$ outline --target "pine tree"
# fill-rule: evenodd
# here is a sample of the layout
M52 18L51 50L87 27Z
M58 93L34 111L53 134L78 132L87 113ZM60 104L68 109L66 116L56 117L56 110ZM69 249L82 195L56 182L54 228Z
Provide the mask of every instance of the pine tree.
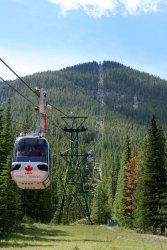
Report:
M0 215L2 224L1 225L3 233L4 234L5 234L17 224L19 220L20 211L19 208L19 201L20 201L17 188L15 183L12 181L9 170L11 165L11 156L8 156L7 161L2 172L0 176Z
M2 109L0 109L0 134L1 136L2 128L2 121L3 123L2 117L3 119L2 113Z
M29 120L30 118L27 112L26 111L25 117L24 115L23 120L21 128L21 132L25 133L26 134L30 129L30 124Z
M145 232L148 230L152 230L154 233L160 227L161 227L164 222L164 219L161 213L164 207L164 196L166 192L166 175L165 166L166 162L165 143L164 134L161 126L157 124L155 116L152 117L151 123L145 143L143 147L143 158L140 164L141 164L139 173L139 177L136 192L135 218L135 222L136 226L140 228Z
M126 139L125 149L122 155L119 173L118 176L117 188L116 193L114 205L114 216L117 220L119 225L123 226L127 226L128 222L127 205L127 198L126 200L127 194L127 177L128 165L130 158L131 152L129 136Z
M1 150L2 146L1 148L2 140L2 132L3 124L3 120L2 109L0 109L0 162L1 160L2 153Z
M18 210L19 212L18 205L18 197L17 190L16 186L11 179L10 174L10 170L12 154L12 139L11 128L10 107L10 103L9 101L6 111L4 115L4 119L3 126L1 134L0 155L0 210L1 226L1 230L2 228L4 234L11 228L14 226L18 218Z
M46 223L50 222L53 216L52 205L53 207L52 201L51 203L52 193L51 187L46 188L48 189L42 190L22 190L23 215L25 216L25 215L29 217L35 221L36 222L41 222Z
M98 224L102 224L106 223L109 218L110 220L110 209L109 207L107 193L105 191L104 186L105 185L101 182L100 181L96 188L93 199L92 206L92 212L91 214L93 221L94 222Z
M166 182L166 190L161 196L161 203L160 214L161 222L160 224L161 234L165 234L165 230L167 227L167 180Z
M9 101L6 109L4 115L3 123L1 135L0 152L0 168L2 169L3 164L5 164L8 156L9 154L12 155L12 146L13 140L11 130L11 106L10 101Z
M126 174L127 178L126 195L126 200L127 204L126 208L127 220L129 226L132 226L133 224L133 220L134 202L134 195L136 188L138 173L138 165L137 158L135 152L132 152L131 155L131 157L129 161L127 170Z

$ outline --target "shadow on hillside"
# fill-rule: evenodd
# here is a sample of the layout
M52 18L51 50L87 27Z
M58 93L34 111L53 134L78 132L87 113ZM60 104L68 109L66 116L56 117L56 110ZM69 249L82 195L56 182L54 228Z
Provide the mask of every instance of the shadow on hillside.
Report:
M17 233L13 233L6 237L3 242L1 240L0 245L0 250L1 248L1 247L6 248L13 247L17 247L21 248L37 246L39 247L41 246L45 247L44 246L48 247L53 245L50 243L54 241L58 241L61 239L57 239L57 237L61 237L68 236L68 235L65 231L56 229L52 229L54 228L48 226L48 228L40 228L35 225L28 225L24 226L23 225L22 229L18 230ZM42 245L42 242L49 243L47 244Z
M33 243L18 242L15 243L11 242L3 242L5 243L0 243L0 249L11 248L11 247L14 248L21 248L23 249L31 247L39 247L37 248L44 247L51 247L54 245L52 244L46 244L44 245L36 243L32 244Z
M17 248L24 249L28 249L31 247L35 247L40 249L40 247L51 247L55 245L56 243L65 242L87 242L105 243L107 242L111 243L112 242L117 238L117 234L112 237L112 239L98 239L93 237L92 239L72 239L72 240L65 237L71 236L66 232L66 231L58 229L54 227L49 225L45 226L42 229L42 225L28 224L30 225L23 225L23 227L15 233L13 233L9 235L4 239L0 242L0 249Z

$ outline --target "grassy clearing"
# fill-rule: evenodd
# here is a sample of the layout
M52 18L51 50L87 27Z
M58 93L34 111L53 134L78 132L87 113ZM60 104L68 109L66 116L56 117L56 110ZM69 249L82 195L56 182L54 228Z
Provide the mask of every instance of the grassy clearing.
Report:
M114 228L114 229L103 226L90 225L79 225L61 226L38 224L34 224L30 225L24 225L22 229L18 232L9 236L7 239L3 240L1 239L0 245L0 249L15 250L25 249L26 250L167 250L167 238L158 236L148 235L142 235L129 231L121 231L120 229Z

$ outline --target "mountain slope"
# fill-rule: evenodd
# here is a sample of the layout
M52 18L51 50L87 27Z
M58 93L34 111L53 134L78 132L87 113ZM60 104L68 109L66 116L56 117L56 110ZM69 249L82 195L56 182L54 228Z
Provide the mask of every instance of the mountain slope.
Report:
M143 131L153 113L155 114L160 121L166 125L167 121L166 111L167 109L167 103L166 99L167 93L167 82L151 75L135 70L115 62L103 61L103 79L104 103L103 114L105 121L105 131L108 136L115 134L115 127L119 134L115 136L121 137L130 132L136 141L134 133L135 129L139 132ZM24 78L31 88L37 86L45 88L47 92L47 101L54 105L68 115L72 112L76 115L84 115L88 116L88 126L92 133L96 124L97 95L99 76L99 65L95 62L91 62L89 63L81 64L58 71L50 71L33 74ZM12 89L3 83L0 83L0 102L2 103L11 97L13 117L21 123L21 118L18 114L22 113L29 112L32 125L33 127L35 117L32 105L19 95ZM9 83L35 104L38 104L37 99L29 89L18 80L16 80ZM54 110L47 113L53 113L52 116L59 120L62 114ZM136 135L137 139L140 135Z
M167 124L166 113L167 103L166 99L167 89L167 82L148 74L130 68L118 63L105 61L101 64L93 62L81 64L58 71L50 71L37 73L23 78L33 90L36 86L43 87L47 92L47 102L53 106L52 110L47 110L48 123L46 136L51 146L52 158L52 181L50 187L43 192L28 192L25 202L25 213L36 220L39 218L45 222L52 220L56 220L56 216L58 215L67 163L59 154L69 149L70 145L68 135L63 132L61 128L65 126L61 117L66 115L69 116L87 116L86 124L83 124L89 129L80 135L79 140L79 152L85 153L92 149L95 151L95 161L91 163L84 162L85 169L89 168L88 177L92 180L98 183L97 178L94 178L94 169L100 166L102 179L105 183L107 190L110 189L110 204L113 204L117 182L117 177L120 164L120 156L128 134L133 148L137 148L139 143L144 138L150 118L154 113L166 129ZM39 127L39 114L34 111L34 107L38 105L38 99L33 92L19 80L9 82L19 93L4 83L0 83L0 100L2 108L6 108L6 102L10 98L11 102L12 118L12 133L13 137L17 136L21 131L25 122L30 131ZM46 205L49 212L46 213Z

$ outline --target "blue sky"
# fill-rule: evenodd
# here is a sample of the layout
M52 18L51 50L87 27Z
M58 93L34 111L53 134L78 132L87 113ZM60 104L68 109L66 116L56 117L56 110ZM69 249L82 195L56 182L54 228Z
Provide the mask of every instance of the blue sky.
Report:
M56 70L83 62L108 60L122 63L127 66L167 79L167 0L0 0L0 7L1 11L0 20L0 57L3 59L22 76L45 70ZM13 79L14 75L0 62L0 76L6 79Z

